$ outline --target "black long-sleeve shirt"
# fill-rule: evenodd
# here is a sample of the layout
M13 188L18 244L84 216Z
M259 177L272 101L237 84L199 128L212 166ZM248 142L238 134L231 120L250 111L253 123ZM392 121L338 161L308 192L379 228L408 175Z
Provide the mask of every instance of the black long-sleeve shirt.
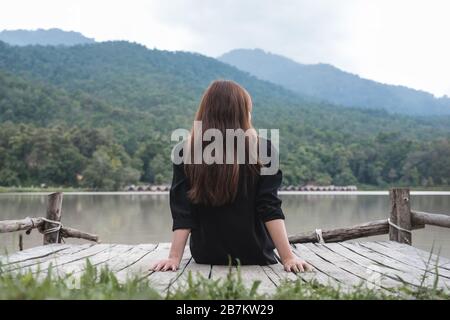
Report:
M189 182L184 170L184 164L173 165L173 180L170 192L170 206L173 219L173 230L180 229L191 229L190 246L191 253L196 263L209 264L228 265L229 263L246 265L251 264L264 265L277 263L274 251L274 244L265 226L265 222L276 219L285 219L281 207L281 201L277 193L282 180L282 173L280 169L275 175L258 175L256 183L248 185L246 193L239 189L236 197L233 203L215 207L191 203L187 196L189 188ZM243 182L241 177L238 189L243 188Z

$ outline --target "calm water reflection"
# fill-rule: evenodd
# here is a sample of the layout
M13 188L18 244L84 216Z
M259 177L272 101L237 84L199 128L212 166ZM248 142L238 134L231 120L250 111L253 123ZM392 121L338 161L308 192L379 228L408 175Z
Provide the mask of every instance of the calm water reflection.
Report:
M65 194L63 204L63 224L100 235L102 243L125 243L129 244L171 241L171 219L167 195L131 194L133 195ZM287 229L290 234L322 228L338 227L350 225L388 217L389 207L389 200L387 195L350 195L346 194L330 195L305 194L300 195L282 195L283 207L286 217ZM29 216L41 216L45 215L47 196L43 195L0 194L0 220L17 219ZM414 230L413 235L413 244L420 248L429 250L434 243L436 248L441 248L441 254L450 258L450 229L427 226L425 230ZM412 195L412 207L417 210L440 213L450 213L450 195L427 195ZM18 232L9 234L0 234L0 250L16 251L18 247ZM30 236L24 236L24 247L28 248L42 243L42 236L34 230ZM387 240L387 235L373 238ZM73 243L84 242L70 239L67 241Z

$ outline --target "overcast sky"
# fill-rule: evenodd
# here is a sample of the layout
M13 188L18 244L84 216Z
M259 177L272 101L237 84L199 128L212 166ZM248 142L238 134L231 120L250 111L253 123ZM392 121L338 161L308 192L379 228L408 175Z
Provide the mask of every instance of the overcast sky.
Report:
M122 39L138 42L151 48L193 51L215 57L234 48L259 48L286 56L302 63L329 63L347 71L384 83L399 84L428 91L438 96L445 94L450 95L450 0L271 0L126 0L41 0L37 1L11 0L2 0L0 6L0 30L11 29L61 28L80 32L99 41Z

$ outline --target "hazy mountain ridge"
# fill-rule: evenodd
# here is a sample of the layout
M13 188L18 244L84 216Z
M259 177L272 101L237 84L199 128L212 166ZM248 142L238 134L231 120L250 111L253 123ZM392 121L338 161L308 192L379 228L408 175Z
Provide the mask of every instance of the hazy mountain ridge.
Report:
M182 118L190 120L171 124L167 131L174 129L176 125L184 124L189 126L202 93L210 82L216 79L232 79L244 85L251 92L255 107L255 120L265 127L282 127L286 121L291 122L296 120L298 125L324 130L328 128L338 130L352 136L356 127L361 137L383 131L386 124L401 126L399 122L422 124L428 127L431 123L404 117L392 117L383 111L365 110L350 108L339 109L333 104L312 102L281 86L264 81L222 62L196 53L167 51L155 49L148 49L141 45L122 41L114 41L79 46L63 47L31 46L15 47L0 42L0 68L14 74L72 92L80 92L125 110L133 110L145 112L170 120L169 111L178 113L182 110ZM348 121L352 122L353 130L346 125ZM447 132L445 125L441 127ZM183 110L178 109L183 105Z
M413 89L402 86L383 84L375 81L362 78L357 75L346 72L328 64L301 64L282 56L266 52L260 49L236 49L222 55L218 59L265 80L281 85L300 94L339 105L361 108L369 108L384 109L392 113L401 113L415 115L429 115L450 114L450 98L446 97L438 98L427 92Z
M0 40L11 45L23 46L30 45L62 45L69 46L81 44L88 44L95 43L95 39L88 38L78 32L70 31L65 31L55 28L50 29L24 30L8 30L0 31Z

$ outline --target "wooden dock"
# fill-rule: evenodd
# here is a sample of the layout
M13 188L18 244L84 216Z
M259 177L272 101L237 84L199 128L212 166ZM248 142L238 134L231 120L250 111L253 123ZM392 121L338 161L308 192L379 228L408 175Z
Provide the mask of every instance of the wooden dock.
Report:
M412 247L412 231L430 225L450 228L450 215L416 211L410 208L410 189L394 189L390 190L391 209L388 219L377 220L349 227L326 230L318 229L314 231L289 236L289 240L296 255L310 263L314 268L313 272L296 274L285 272L281 264L265 266L241 266L239 270L245 285L252 285L255 280L260 281L260 291L270 293L285 280L300 280L306 282L316 281L320 284L334 286L346 291L358 286L386 291L406 285L413 288L436 287L450 293L450 260ZM33 229L43 234L43 246L23 250L22 241L18 243L21 251L7 256L0 256L0 272L20 272L29 271L39 276L45 276L50 267L57 275L64 276L70 273L76 280L86 268L87 260L93 265L100 268L106 266L115 273L119 281L124 281L133 276L149 280L152 286L163 293L172 288L183 284L189 273L199 274L208 279L218 279L226 277L230 269L226 266L196 264L187 247L178 272L154 272L149 270L154 262L168 257L170 243L132 245L114 244L98 244L99 236L64 226L61 221L62 211L62 193L53 193L48 196L46 217L29 217L19 220L0 221L0 232L24 232L28 235ZM364 238L388 233L390 241L350 242L358 238ZM81 245L62 244L62 239L79 238L95 242Z
M417 287L422 285L433 286L437 274L439 274L437 287L450 290L450 259L431 255L427 252L408 245L392 241L373 241L371 242L345 242L321 244L317 243L293 244L295 254L309 262L314 268L312 272L296 274L285 272L281 264L265 266L241 266L240 271L245 285L250 285L256 280L260 281L259 291L267 293L274 292L283 279L293 280L300 279L306 282L316 280L319 284L338 286L344 290L360 285L382 290L388 290L405 284ZM132 276L149 279L151 285L163 293L169 289L182 284L186 279L190 270L194 275L198 273L208 279L217 279L225 277L230 269L226 266L207 265L195 263L187 247L178 272L154 272L148 270L153 263L168 256L169 243L131 245L111 244L88 244L79 245L61 244L51 244L25 250L6 256L0 256L2 272L20 272L29 271L37 275L45 275L50 266L55 273L61 276L71 274L75 278L80 276L86 267L87 258L96 267L108 266L121 282Z

